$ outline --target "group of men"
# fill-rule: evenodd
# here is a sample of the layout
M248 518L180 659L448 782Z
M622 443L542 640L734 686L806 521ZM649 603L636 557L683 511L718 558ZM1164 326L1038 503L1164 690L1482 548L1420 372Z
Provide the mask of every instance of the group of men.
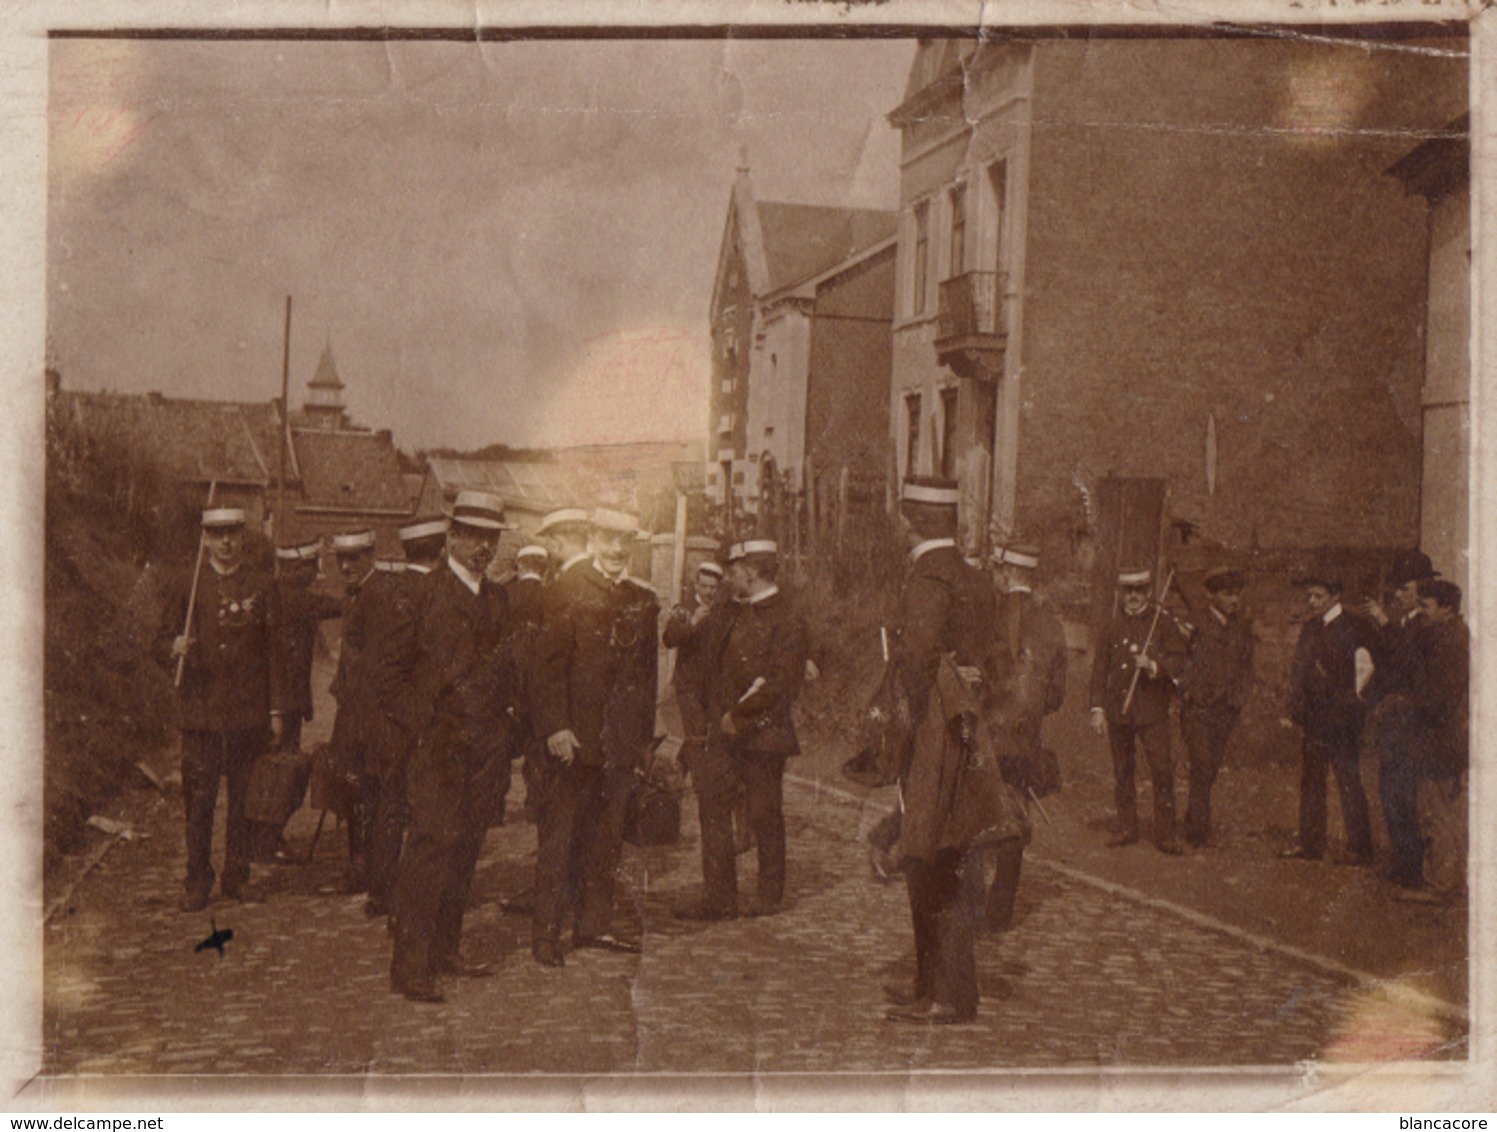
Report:
M521 759L537 840L533 890L514 904L532 917L532 958L544 968L563 967L570 948L637 953L642 925L615 926L614 888L632 800L655 750L659 645L678 650L674 679L685 734L680 758L700 801L702 897L675 910L682 920L711 921L778 914L787 898L783 771L799 748L792 712L811 667L808 624L778 583L779 550L769 539L745 539L697 568L693 597L664 620L655 591L628 573L639 522L621 509L564 509L544 517L540 544L522 547L503 586L488 577L507 523L501 498L464 491L448 512L401 527L403 569L381 569L371 531L349 532L331 540L345 592L340 601L314 591L321 541L277 547L277 577L245 559L245 514L231 507L204 511L199 566L167 602L157 652L179 681L188 860L181 908L205 908L215 882L210 843L220 779L229 782L223 896L243 897L253 858L275 844L257 842L244 808L251 767L266 750L295 746L311 712L310 661L318 621L342 617L331 774L349 830L347 891L367 892L366 913L387 918L392 932L391 989L417 1002L442 1002L441 976L489 974L461 953L462 916L486 831L502 817L514 759ZM1065 697L1067 648L1059 619L1034 593L1040 551L1017 543L998 547L983 571L957 549L957 485L915 476L903 483L898 521L909 557L887 655L900 725L882 781L899 784L900 809L881 825L881 860L906 878L917 959L913 981L886 987L891 1022L935 1025L970 1021L977 1012L976 936L1010 923L1032 805L1059 784L1055 757L1041 745L1041 723ZM1337 775L1351 864L1371 863L1369 814L1356 760L1363 746L1376 751L1396 884L1422 892L1421 783L1457 793L1466 756L1468 641L1457 590L1415 553L1394 564L1394 612L1344 610L1336 577L1304 578L1308 609L1294 657L1289 716L1304 732L1299 845L1286 856L1324 856L1327 772ZM1211 792L1228 742L1254 684L1253 631L1240 610L1245 574L1221 565L1204 575L1208 604L1191 625L1156 600L1149 569L1121 572L1116 613L1097 636L1089 699L1091 724L1108 738L1115 774L1118 848L1141 839L1134 773L1141 748L1153 783L1153 840L1162 853L1179 855L1168 715L1176 698L1191 769L1183 839L1194 847L1212 844ZM758 847L757 892L739 906L735 809Z
M539 535L551 544L520 549L514 575L501 586L488 577L506 521L501 498L463 491L447 514L418 519L399 530L405 558L397 571L376 557L372 531L338 533L330 542L345 592L341 600L314 590L321 540L278 546L276 576L246 559L245 514L235 507L205 510L198 566L165 602L157 655L178 670L188 860L181 909L206 908L215 882L210 842L220 780L229 783L223 897L244 898L252 860L273 851L279 828L257 831L245 813L252 767L267 751L298 746L302 721L311 718L311 658L318 621L342 617L327 796L348 823L347 892L367 892L366 914L387 917L392 934L391 989L417 1002L441 1002L440 976L485 976L491 968L465 958L460 947L464 908L486 830L502 818L513 760L521 758L537 839L534 887L528 899L534 960L547 969L565 966L564 932L571 927L570 948L638 953L638 932L614 929L614 888L632 795L655 748L661 608L653 589L628 574L639 521L616 508L564 509L545 516ZM701 797L704 899L678 912L687 919L728 919L738 914L733 809L744 802L759 850L758 898L747 914L773 915L785 896L785 843L781 783L785 760L799 750L790 712L805 675L807 627L777 587L778 548L762 539L731 547L725 567L707 561L699 576L699 594L724 578L737 600L703 603L701 615L671 618L665 632L694 637L677 683L691 704L687 761Z
M1307 602L1290 670L1286 723L1302 731L1298 843L1281 854L1286 859L1322 860L1326 854L1328 776L1334 773L1347 841L1338 863L1368 867L1374 860L1370 810L1361 775L1361 757L1367 753L1379 761L1379 790L1393 858L1388 874L1404 899L1427 903L1436 899L1424 885L1424 846L1418 803L1420 788L1454 803L1467 764L1469 635L1460 615L1461 590L1436 575L1426 554L1408 551L1395 559L1389 576L1394 608L1390 616L1375 599L1357 613L1342 605L1343 583L1333 570L1309 572L1297 579ZM1110 846L1129 846L1140 839L1134 775L1136 751L1142 749L1152 779L1154 844L1164 853L1179 856L1169 722L1171 700L1179 699L1180 730L1188 751L1189 791L1183 838L1196 847L1212 842L1211 794L1227 745L1254 684L1254 634L1240 607L1245 574L1220 565L1205 573L1208 607L1189 622L1151 597L1151 571L1128 569L1119 575L1118 610L1097 639L1091 685L1091 724L1108 739L1113 759L1118 828Z

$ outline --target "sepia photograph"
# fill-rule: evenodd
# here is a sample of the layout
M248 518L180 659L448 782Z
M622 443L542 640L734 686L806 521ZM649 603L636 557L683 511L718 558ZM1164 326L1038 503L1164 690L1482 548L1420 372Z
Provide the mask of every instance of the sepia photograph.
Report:
M1475 521L1473 124L1480 22L1465 5L1283 5L1246 19L1073 5L951 6L849 1L662 16L591 5L475 21L472 9L391 27L391 12L90 9L85 21L56 6L26 40L38 113L34 303L10 436L31 437L27 571L13 586L38 658L16 744L17 939L34 945L6 1023L16 1107L321 1107L761 1109L772 1099L820 1108L1388 1108L1400 1095L1491 1109L1490 1046L1477 1009L1491 970L1472 673L1482 597Z

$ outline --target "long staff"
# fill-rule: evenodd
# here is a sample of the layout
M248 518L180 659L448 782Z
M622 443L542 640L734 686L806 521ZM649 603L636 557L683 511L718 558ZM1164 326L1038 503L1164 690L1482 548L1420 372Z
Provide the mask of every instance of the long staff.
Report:
M1173 565L1168 572L1160 592L1160 596L1148 634L1139 655L1146 654L1153 640L1163 608L1163 602L1169 591L1173 578L1174 569ZM1129 689L1122 708L1122 714L1126 716L1134 697L1142 668L1135 666Z
M194 615L196 598L206 542L205 534L200 530L199 542L182 637L189 639ZM186 648L178 657L174 677L174 688L180 688L187 654ZM210 482L207 505L211 508L216 488L216 480Z

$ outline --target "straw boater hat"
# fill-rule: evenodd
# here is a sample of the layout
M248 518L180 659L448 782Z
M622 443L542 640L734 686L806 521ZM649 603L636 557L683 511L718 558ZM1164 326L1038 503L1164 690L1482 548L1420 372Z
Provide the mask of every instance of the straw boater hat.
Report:
M301 543L290 543L281 545L276 548L275 556L278 560L290 562L314 560L320 557L321 547L321 539L315 539L309 542Z
M445 516L435 515L416 518L410 523L397 529L397 534L402 543L409 543L445 535L448 529L449 521Z
M1037 569L1040 561L1040 552L1038 548L1030 544L1015 543L996 549L991 556L993 561L1002 565L1008 565L1033 570Z
M766 539L751 539L733 545L728 552L728 559L730 563L741 560L753 555L773 555L778 553L778 545L774 540Z
M702 562L698 567L697 572L700 574L707 574L721 580L724 576L723 568L716 562L710 559Z
M588 512L581 508L568 507L552 511L543 516L541 524L537 531L538 536L544 536L563 526L589 526L590 520Z
M246 518L243 508L211 508L202 511L201 524L204 529L221 529L245 526Z
M372 530L366 529L358 531L334 535L331 542L332 548L335 554L354 554L373 549L375 545L375 539Z
M502 531L515 529L506 521L504 499L491 493L474 491L461 491L454 501L450 517L452 522L472 528L489 531Z
M1129 588L1146 587L1150 584L1152 575L1150 570L1146 567L1134 567L1121 570L1118 577L1118 585L1123 588Z
M639 517L634 513L607 507L594 508L589 518L591 525L597 529L615 531L630 534L638 533L640 525Z
M956 509L960 499L959 485L953 480L936 477L912 476L904 480L901 493L901 502L929 507Z

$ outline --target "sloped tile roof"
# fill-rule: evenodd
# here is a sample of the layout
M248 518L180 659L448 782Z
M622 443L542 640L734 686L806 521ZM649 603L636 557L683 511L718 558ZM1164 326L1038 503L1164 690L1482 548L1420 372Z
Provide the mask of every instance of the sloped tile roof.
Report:
M764 201L757 206L768 274L767 291L776 291L826 271L859 252L894 235L898 217L891 211L845 208Z
M302 474L302 506L410 513L411 502L391 436L386 432L372 432L360 430L293 429L293 440Z
M156 394L134 395L102 392L60 391L73 421L90 439L118 442L154 456L169 472L183 480L270 484L278 469L278 412L275 403L239 403L166 398ZM288 479L296 476L295 460L288 456Z

